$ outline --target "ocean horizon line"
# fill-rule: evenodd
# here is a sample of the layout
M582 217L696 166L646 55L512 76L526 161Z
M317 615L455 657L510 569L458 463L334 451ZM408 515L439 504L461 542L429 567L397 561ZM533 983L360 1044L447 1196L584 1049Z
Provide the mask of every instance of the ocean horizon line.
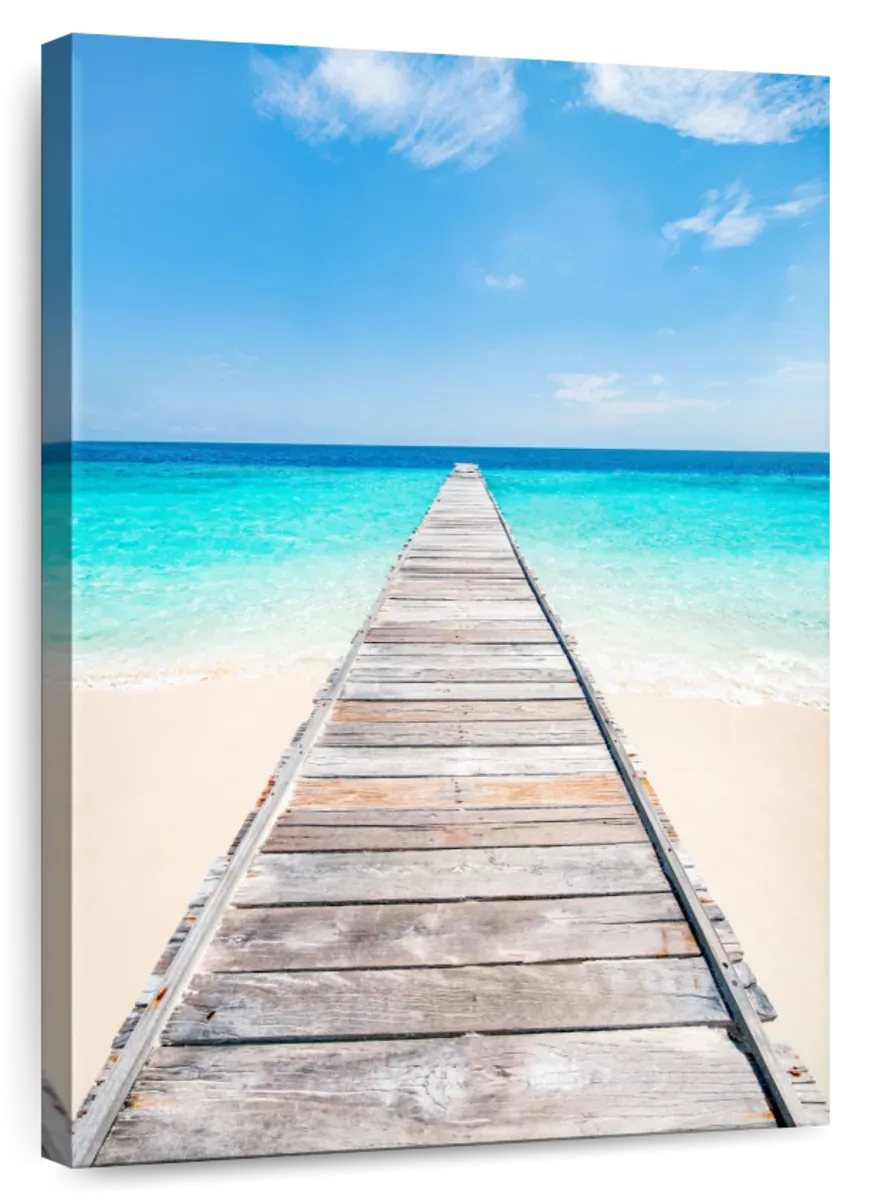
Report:
M340 441L280 441L253 439L218 439L208 440L157 438L75 438L42 441L43 451L65 447L100 446L278 447L354 449L425 450L430 451L464 449L469 450L569 453L654 454L766 455L771 456L784 455L830 457L830 450L758 449L719 447L638 447L490 444L455 442L428 443L424 442Z

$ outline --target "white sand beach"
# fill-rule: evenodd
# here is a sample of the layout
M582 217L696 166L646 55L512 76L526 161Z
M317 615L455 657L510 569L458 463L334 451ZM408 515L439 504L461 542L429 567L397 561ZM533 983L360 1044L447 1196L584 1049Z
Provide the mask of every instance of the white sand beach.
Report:
M114 1035L144 985L161 950L214 857L228 847L299 723L306 719L330 664L310 659L286 672L260 678L231 677L152 690L76 688L74 695L74 1063L72 1104L79 1104L104 1061ZM682 839L741 939L749 962L781 1015L769 1031L774 1039L793 1043L828 1090L827 912L828 714L817 709L776 705L740 708L713 701L671 699L648 693L610 695L611 710L645 761L649 775Z

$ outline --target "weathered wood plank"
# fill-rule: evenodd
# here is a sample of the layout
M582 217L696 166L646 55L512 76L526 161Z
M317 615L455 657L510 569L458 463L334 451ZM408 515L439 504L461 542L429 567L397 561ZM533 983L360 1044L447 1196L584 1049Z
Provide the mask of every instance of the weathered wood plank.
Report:
M525 599L529 594L526 584L513 584L507 580L455 582L444 583L437 580L408 579L400 573L388 591L388 598L405 601L431 599L468 601L475 600L502 600L515 601Z
M664 957L698 955L698 950L673 896L664 893L630 896L510 901L465 901L457 903L371 905L288 908L232 909L227 913L202 965L202 973L468 965L616 958Z
M462 721L502 722L533 721L551 724L589 720L592 716L584 698L571 700L529 701L498 700L492 701L462 701L436 700L431 702L415 701L342 700L335 705L331 717L331 726L348 722L382 723L387 722L423 722L432 723Z
M550 681L526 682L471 682L463 681L447 683L428 682L416 683L396 681L348 681L342 691L342 701L456 701L579 700L584 696L577 682L554 682Z
M461 544L443 549L428 547L417 548L413 541L403 566L412 566L421 560L455 561L468 564L491 566L513 565L517 563L516 557L510 549L487 550L465 549Z
M518 560L507 542L499 543L491 540L487 543L480 539L471 540L456 534L449 534L443 537L420 541L413 539L408 548L409 556L416 559L420 558L482 563L486 565L499 564L515 565Z
M487 564L460 559L440 559L428 557L415 559L403 566L402 577L407 579L424 578L454 578L473 579L478 577L492 579L501 578L515 580L524 579L523 573L519 565L507 563L503 565Z
M470 647L448 644L430 643L435 649L430 653L425 646L418 646L416 653L369 655L357 658L353 670L389 676L393 672L401 671L412 672L431 671L452 672L499 672L499 677L509 681L512 672L546 672L555 677L554 682L562 681L572 676L570 664L558 656L549 653L541 656L535 655L535 647L526 645L503 647L513 652L491 657L481 652L488 647L474 644ZM389 651L396 647L391 643L370 643ZM468 648L472 653L464 653Z
M407 900L435 900L620 894L670 890L651 846L642 843L594 846L476 849L413 850L280 854L259 854L236 893L235 902L239 907L308 903L315 904Z
M431 777L427 779L299 779L295 785L291 799L292 810L391 808L402 809L443 808L455 811L464 808L545 805L625 805L628 799L624 785L615 770L598 774L517 778Z
M415 600L396 600L388 599L379 611L378 621L412 622L436 620L451 622L458 621L485 621L502 620L513 622L529 620L541 623L543 619L538 605L532 600L444 600L428 599Z
M335 1044L157 1048L98 1159L99 1164L291 1154L325 1151L730 1129L774 1127L774 1119L753 1070L722 1028L693 1028L497 1036Z
M181 1002L171 1015L161 1041L167 1045L446 1034L457 1033L632 1028L656 1026L727 1023L728 1016L703 959L697 958L591 960L582 962L441 968L211 974L195 976Z
M396 827L412 826L481 825L510 821L514 824L552 822L598 822L637 817L634 807L627 799L626 803L603 804L599 803L551 805L532 803L501 806L465 807L402 808L382 807L321 809L313 810L293 804L278 817L278 823L291 826L322 827L382 825Z
M304 776L309 777L432 777L440 774L454 776L553 775L603 771L611 764L608 749L601 742L596 745L500 747L416 747L407 749L391 747L325 747L320 743L311 749L304 765Z
M467 557L475 553L479 548L485 552L516 561L516 557L504 533L494 535L492 528L482 527L478 529L464 528L456 523L441 529L431 529L414 535L408 548L419 553L427 554L431 551L461 557Z
M433 660L406 658L398 660L384 660L358 661L349 675L349 682L372 681L423 683L483 682L487 683L548 682L573 682L574 677L569 664L555 659L539 662L530 659L486 665L482 658L465 663L450 658L443 664Z
M525 582L522 572L518 574L511 569L496 571L484 568L479 568L423 566L418 565L408 568L394 578L402 585L411 584L447 585L451 587L464 586L476 587L479 583L488 586L515 586Z
M554 643L555 639L552 631L545 621L530 621L524 624L506 622L474 623L402 623L382 621L372 625L366 636L367 642L424 642L513 643Z
M529 659L532 655L539 663L566 662L565 656L558 643L537 645L489 644L463 643L459 644L425 643L379 643L371 642L362 644L356 660L357 665L376 659L396 660L407 658L424 657L430 659L455 659L462 662L476 662L481 660L495 664Z
M424 822L417 825L345 825L337 824L310 826L298 823L275 826L262 852L309 852L463 848L467 847L560 846L629 843L643 843L648 839L637 815L616 817L609 815L598 820L518 821L510 819L510 810L497 810L503 814L509 811L509 816L478 823Z
M335 722L325 730L319 743L323 746L387 746L402 747L425 746L502 746L601 745L601 736L593 717L580 720L551 722L537 721L406 722L394 721Z

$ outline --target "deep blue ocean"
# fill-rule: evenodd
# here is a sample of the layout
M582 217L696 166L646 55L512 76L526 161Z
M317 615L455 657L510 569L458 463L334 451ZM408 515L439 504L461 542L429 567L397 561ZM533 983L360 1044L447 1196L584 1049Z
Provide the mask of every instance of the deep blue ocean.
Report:
M527 557L601 687L638 688L751 703L766 699L827 704L828 626L829 460L825 454L190 444L76 443L73 449L74 644L76 680L94 686L159 686L226 672L256 673L289 667L299 657L337 659L370 606L388 569L456 461L477 461ZM44 474L47 504L63 468L48 459Z

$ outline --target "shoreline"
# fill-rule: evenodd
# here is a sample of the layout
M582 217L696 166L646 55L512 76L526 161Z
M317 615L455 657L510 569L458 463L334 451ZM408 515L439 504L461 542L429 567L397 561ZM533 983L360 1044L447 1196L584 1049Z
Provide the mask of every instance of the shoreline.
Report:
M306 670L314 665L328 672L342 661L350 641L349 637L343 641L322 642L288 653L286 647L276 646L273 653L244 658L224 657L207 664L180 660L144 665L120 664L113 670L105 666L91 671L76 670L72 679L73 691L122 692L163 691L228 680L256 680L282 677L299 668ZM584 656L585 665L597 687L609 694L713 702L741 709L775 706L805 708L826 712L830 711L829 688L821 684L814 692L797 688L790 692L771 683L720 677L714 682L716 671L704 669L693 679L665 670L653 676L636 672L618 679L613 668L616 659L626 664L618 651L612 651L610 662L600 662L595 655ZM568 633L578 641L584 641L578 625L566 625ZM63 684L68 676L65 668L57 677ZM630 657L638 659L637 650Z
M313 699L335 662L312 652L295 660L291 668L253 676L230 675L162 687L75 687L73 692L74 928L73 982L74 1048L72 1105L77 1106L105 1061L111 1041L144 985L173 928L215 857L227 849L297 727L310 716ZM746 957L778 1011L778 1020L766 1027L772 1040L793 1044L828 1092L827 958L828 712L811 706L778 704L737 705L718 700L675 698L656 693L612 691L605 695L614 717L641 756L662 804L744 947ZM159 861L159 887L142 886Z

